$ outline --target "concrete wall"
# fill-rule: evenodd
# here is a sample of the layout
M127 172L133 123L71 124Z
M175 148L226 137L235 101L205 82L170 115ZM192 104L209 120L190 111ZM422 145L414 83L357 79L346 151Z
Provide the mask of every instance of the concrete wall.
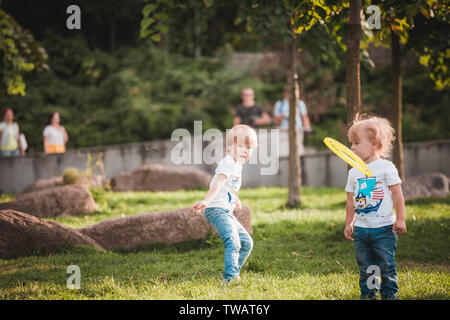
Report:
M0 192L19 192L36 180L61 175L66 167L75 167L82 170L86 169L89 155L91 159L91 165L95 165L95 161L101 153L106 177L110 178L121 172L129 172L144 164L153 163L173 165L171 154L174 147L180 143L168 140L146 142L103 147L83 148L70 150L63 154L48 155L38 154L7 158L0 158ZM450 140L440 141L404 144L405 167L405 175L410 176L434 172L440 172L450 176L449 160L450 154ZM302 170L303 184L313 186L330 186L343 187L346 181L347 165L335 155L327 151L308 151L302 158ZM254 164L245 164L243 171L243 187L272 186L287 186L288 176L288 159L286 150L280 150L277 159L279 163L279 169L274 175L262 175L260 170L268 165ZM193 164L193 166L213 174L215 169L215 164ZM200 142L200 150L205 150L207 142ZM282 140L286 138L281 134L279 144L283 145ZM253 155L259 157L258 152L264 150L264 147ZM195 148L191 148L191 155L195 153Z

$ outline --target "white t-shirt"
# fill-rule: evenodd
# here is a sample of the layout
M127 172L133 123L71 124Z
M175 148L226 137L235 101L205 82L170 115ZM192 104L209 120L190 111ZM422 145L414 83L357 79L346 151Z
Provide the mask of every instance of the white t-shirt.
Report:
M355 209L355 221L354 226L369 228L377 228L395 223L395 216L393 210L393 203L390 192L389 186L400 184L401 180L397 170L393 163L384 159L378 159L368 164L368 166L372 172L373 177L367 177L356 168L352 168L348 173L348 177L345 191L353 193Z
M64 136L63 131L58 129L51 125L47 125L44 130L43 132L43 136L47 138L48 140L47 139L48 144L65 145Z
M210 189L220 173L227 177L222 188L218 192L216 196L212 199L208 205L208 207L218 207L227 209L233 211L236 204L236 197L241 185L242 169L242 165L234 161L233 157L230 155L228 155L220 161L215 171L215 174L210 184Z

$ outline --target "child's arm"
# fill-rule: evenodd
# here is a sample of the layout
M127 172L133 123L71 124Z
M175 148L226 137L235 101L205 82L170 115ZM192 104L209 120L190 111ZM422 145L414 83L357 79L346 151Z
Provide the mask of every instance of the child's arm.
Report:
M353 200L353 195L352 191L347 193L346 210L346 217L344 235L348 240L353 241L352 235L353 233L353 227L355 215L355 212Z
M219 174L216 180L207 193L204 199L203 200L196 203L192 206L192 210L197 214L198 214L203 210L205 209L208 204L217 194L224 184L224 183L227 178L224 174Z
M396 213L396 222L394 223L392 231L395 232L400 235L406 233L405 212L405 206L404 199L400 183L389 187L391 192L391 195Z

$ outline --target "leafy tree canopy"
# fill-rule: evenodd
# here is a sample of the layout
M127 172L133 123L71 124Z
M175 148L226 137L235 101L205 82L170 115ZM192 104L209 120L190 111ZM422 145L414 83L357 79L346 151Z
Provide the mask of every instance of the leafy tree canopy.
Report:
M24 73L34 70L41 71L49 68L46 62L48 57L44 48L37 42L32 34L27 30L23 29L21 25L17 23L15 19L1 8L1 0L0 2L0 56L2 59L2 67L0 70L0 74L2 78L2 91L6 91L7 95L25 95L25 91L26 85L23 79Z

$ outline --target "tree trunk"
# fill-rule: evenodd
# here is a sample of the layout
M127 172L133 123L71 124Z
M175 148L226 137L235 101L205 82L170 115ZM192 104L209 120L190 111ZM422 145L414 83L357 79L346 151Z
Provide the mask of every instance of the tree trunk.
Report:
M297 44L296 35L294 34L291 44L290 53L290 67L289 74L291 92L289 104L290 105L289 110L289 178L288 185L289 186L287 207L299 207L301 203L300 191L301 181L301 165L300 158L298 154L298 128L296 124L296 120L298 116L299 91L298 76L296 69L296 62Z
M400 44L399 38L391 29L392 66L392 97L393 123L396 133L396 139L394 143L393 154L393 161L398 171L400 178L404 180L403 152L402 133L402 78L401 67Z
M199 6L196 0L192 0L192 3L194 11L194 58L198 60L201 56L201 46L200 46L201 28L200 13Z
M110 52L114 53L116 50L116 33L115 24L112 18L110 16L109 22L110 32L109 36L110 48Z
M360 75L360 58L359 60L360 50L361 24L360 14L361 12L361 0L350 0L350 7L347 37L346 69L346 91L347 113L347 118L348 124L351 124L356 114L361 112L361 98Z

